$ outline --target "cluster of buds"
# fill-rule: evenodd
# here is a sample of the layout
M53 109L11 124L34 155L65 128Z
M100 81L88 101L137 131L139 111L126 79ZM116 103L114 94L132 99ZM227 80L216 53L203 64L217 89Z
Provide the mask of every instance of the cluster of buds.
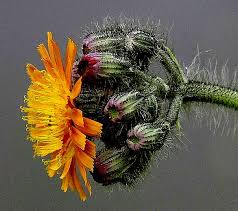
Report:
M185 75L182 66L169 46L166 34L161 33L139 25L117 23L119 24L105 25L101 28L83 38L83 57L74 65L73 69L75 74L93 77L97 79L94 85L87 84L88 88L86 93L90 92L90 96L97 93L90 88L95 88L103 93L100 98L90 97L92 102L93 108L100 108L95 112L96 109L92 109L91 115L99 119L96 119L104 124L104 130L101 138L105 145L106 149L98 153L95 164L95 169L93 176L95 180L104 184L110 184L117 181L127 184L136 179L149 164L151 157L158 151L162 152L164 147L168 144L169 136L175 129L176 123L179 123L179 113L184 102L193 101L199 101L219 104L236 109L238 108L237 98L238 94L235 90L217 85L207 84L200 81L189 81ZM154 72L157 75L152 75L148 68L155 58L161 64L160 67L167 72L161 73L160 71Z
M149 165L150 159L155 151L161 147L166 138L167 133L170 129L170 124L165 121L162 123L157 120L163 118L166 112L161 103L167 95L170 90L165 81L158 76L154 77L148 74L149 66L153 58L157 57L162 45L166 42L163 36L157 35L152 30L137 26L129 26L117 24L112 26L106 26L98 30L87 35L83 40L82 50L83 54L79 60L74 64L74 74L95 79L95 83L87 83L82 92L82 96L86 93L90 93L90 96L97 95L97 91L102 90L103 95L98 98L92 97L93 101L93 107L97 108L90 113L96 120L103 123L104 127L104 131L101 138L107 148L97 153L93 175L95 180L105 185L113 183L118 181L127 184L133 182ZM79 101L79 107L84 103Z
M85 57L86 56L95 57L95 60L99 60L103 63L100 59L100 57L104 57L105 55L112 54L113 59L118 60L114 62L123 60L130 61L131 66L135 66L140 69L144 69L144 65L148 67L148 65L152 57L156 56L158 49L164 41L160 36L159 40L151 30L147 29L139 29L135 27L130 28L123 25L115 25L113 26L109 26L98 30L87 35L83 40L82 50ZM95 69L91 72L97 72ZM121 73L119 70L115 73ZM108 74L103 74L104 76Z
M130 74L136 70L140 70L144 71L148 70L149 65L153 57L156 57L160 48L165 41L165 38L161 34L157 35L152 28L133 26L127 26L124 24L118 24L110 25L109 25L90 33L84 37L82 47L83 55L75 65L74 68L74 75L78 77L77 75L82 75L96 78L108 77L110 78L121 77L121 78L129 73ZM73 78L73 82L77 80L75 79Z
M140 29L134 28L130 29L120 26L113 28L107 28L100 31L100 30L94 33L92 33L86 36L83 41L83 53L86 54L92 52L111 52L117 54L121 53L124 51L126 55L129 52L135 55L139 53L142 54L151 54L151 55L155 54L161 44L161 38L159 41L156 37L151 31L147 30Z

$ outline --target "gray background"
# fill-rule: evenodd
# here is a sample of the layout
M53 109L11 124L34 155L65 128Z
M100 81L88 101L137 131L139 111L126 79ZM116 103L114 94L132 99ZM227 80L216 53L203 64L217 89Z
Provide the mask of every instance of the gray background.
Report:
M82 34L82 29L93 21L101 21L103 17L110 15L116 18L121 14L142 19L160 20L165 25L174 25L171 35L177 55L187 66L196 53L196 48L198 43L201 50L213 49L222 64L229 57L231 69L238 64L237 54L238 44L238 0L122 0L118 1L100 0L96 1L84 0L48 0L0 0L0 100L0 117L1 121L0 134L1 138L0 149L0 210L154 210L238 210L238 146L237 135L222 136L219 132L214 136L204 123L199 126L191 126L197 120L193 117L183 125L186 136L192 143L189 151L182 151L176 158L161 162L159 166L151 168L151 174L133 189L127 191L114 186L113 191L93 182L93 196L83 204L74 193L64 193L60 191L58 180L48 178L39 159L33 158L31 144L26 141L26 134L19 110L19 106L23 103L23 97L29 83L25 70L26 61L37 65L41 64L35 48L41 42L46 40L46 31L53 31L61 46L65 45L67 35L76 38Z

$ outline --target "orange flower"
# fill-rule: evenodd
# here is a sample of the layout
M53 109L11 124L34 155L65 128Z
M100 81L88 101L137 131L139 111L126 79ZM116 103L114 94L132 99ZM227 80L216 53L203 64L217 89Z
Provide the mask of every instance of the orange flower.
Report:
M77 50L75 43L69 38L65 58L65 64L63 64L59 47L53 38L52 33L48 32L48 51L43 44L38 45L38 50L46 70L39 70L31 64L27 64L27 72L32 82L28 90L25 100L27 106L21 109L26 115L22 118L27 121L27 129L29 132L29 139L33 142L34 154L42 157L49 156L48 160L44 162L47 167L48 176L52 177L57 173L61 173L62 184L61 188L65 193L69 186L71 190L76 190L83 201L86 200L86 194L80 183L77 173L77 168L88 191L91 196L91 187L87 177L87 170L93 171L96 151L96 147L94 143L87 139L87 136L100 136L102 128L102 124L90 119L83 117L82 111L74 106L74 100L79 94L81 90L82 77L73 86L71 82L71 73Z

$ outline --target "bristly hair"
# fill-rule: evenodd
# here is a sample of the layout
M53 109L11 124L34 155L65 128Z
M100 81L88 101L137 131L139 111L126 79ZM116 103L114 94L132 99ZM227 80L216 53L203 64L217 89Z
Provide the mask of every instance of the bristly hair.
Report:
M189 80L198 81L206 83L212 83L212 84L230 88L231 89L237 90L238 88L237 80L238 78L238 69L237 67L234 71L230 71L228 65L228 60L226 61L224 65L220 66L215 56L211 56L212 51L211 50L202 52L201 53L198 47L197 49L197 53L194 58L192 62L189 66L184 68L185 69L185 73L187 77ZM208 58L203 63L201 57Z
M162 146L160 150L156 152L155 160L156 160L158 164L163 160L172 159L172 158L176 158L178 154L179 153L183 151L189 151L191 144L191 143L183 132L181 127L180 125L173 128L172 129L166 139L163 146Z
M118 29L125 33L132 30L132 29L143 30L147 32L153 36L155 36L159 39L163 38L167 43L169 40L169 29L168 29L164 27L160 24L160 21L155 22L151 20L144 21L143 24L141 20L133 18L130 18L123 15L122 15L118 17L120 18L115 18L108 16L104 18L103 17L102 23L98 22L95 22L90 25L85 31L84 29L83 37L87 36L88 34L93 33L97 31L101 32L110 33L117 32L113 29L119 30Z
M223 66L219 65L215 56L211 56L211 51L200 52L198 48L197 53L192 62L189 66L184 68L186 72L185 73L189 80L203 82L207 84L212 84L217 85L228 88L234 90L238 90L238 83L237 85L238 78L238 68L231 72L228 66L228 62L227 60ZM214 134L217 132L221 133L221 135L234 135L238 127L238 115L236 110L224 107L224 106L209 103L199 102L191 102L183 104L183 107L185 114L192 114L197 121L192 121L196 126L205 124ZM204 63L202 57L209 58Z
M129 58L135 67L139 69L144 71L148 71L149 65L154 61L157 56L158 50L162 44L169 45L169 30L161 26L160 23L155 23L152 21L148 21L142 24L139 20L127 18L121 15L118 19L107 17L103 19L101 26L99 26L99 23L94 23L94 27L92 27L84 32L83 47L84 54L85 52L86 54L88 49L85 43L95 42L94 49L90 49L93 51L101 51L113 53L120 57ZM100 43L100 46L96 45Z

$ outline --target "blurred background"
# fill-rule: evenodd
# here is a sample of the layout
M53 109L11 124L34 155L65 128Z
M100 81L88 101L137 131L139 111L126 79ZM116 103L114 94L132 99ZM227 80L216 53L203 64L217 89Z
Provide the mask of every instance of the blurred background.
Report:
M1 122L0 131L0 210L22 210L26 211L39 210L106 210L137 210L204 210L238 210L238 134L223 135L219 129L214 133L205 123L208 117L204 116L204 120L197 124L197 120L191 111L188 118L184 118L183 130L187 139L191 142L187 151L182 151L174 158L152 165L149 175L143 178L142 182L129 190L122 186L104 187L92 181L93 195L85 203L81 202L76 194L70 192L66 193L61 192L58 179L49 179L40 160L33 157L32 146L26 139L25 124L21 119L19 108L23 103L23 98L29 84L28 78L25 72L25 63L30 62L39 67L41 63L35 47L40 43L46 41L46 31L52 31L61 47L65 46L67 36L72 37L77 43L85 28L95 22L101 23L102 19L108 15L114 18L124 15L130 18L136 18L146 22L148 19L169 27L173 26L170 34L172 43L178 57L186 66L190 64L197 51L197 46L203 51L212 49L218 60L220 66L229 59L229 67L232 72L238 64L238 23L238 0L232 0L122 0L118 1L100 0L53 0L49 1L45 0L0 0L0 118ZM225 130L233 125L227 124Z

